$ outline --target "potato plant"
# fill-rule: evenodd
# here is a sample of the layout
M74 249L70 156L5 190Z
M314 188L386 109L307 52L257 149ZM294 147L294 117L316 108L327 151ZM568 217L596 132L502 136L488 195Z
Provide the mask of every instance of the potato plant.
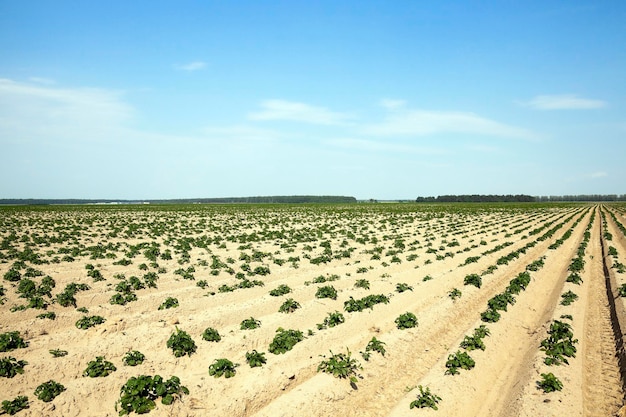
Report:
M145 359L145 355L139 351L135 350L131 351L130 351L125 354L122 360L125 366L135 366L139 365L143 363Z
M176 327L176 331L171 335L167 342L166 347L171 348L175 357L180 357L186 355L191 356L192 353L196 352L197 348L195 343L188 333Z
M432 393L428 387L424 389L422 385L418 386L420 393L418 394L416 399L410 403L410 409L417 408L431 408L434 410L438 410L437 404L441 401L441 397L438 396Z
M83 373L83 377L92 377L90 378L99 377L105 377L117 370L116 366L111 362L107 361L103 356L97 356L95 360L90 361L87 366L87 367Z
M34 394L38 399L44 402L49 402L66 390L66 388L61 384L53 380L50 380L41 384L35 389Z
M219 342L221 339L219 332L215 329L211 327L207 327L202 334L202 339L206 341L215 342Z
M161 398L161 403L165 405L171 405L176 399L189 394L189 389L182 385L179 378L173 375L169 380L164 380L160 375L150 376L143 375L138 377L131 377L122 387L120 391L120 398L115 404L115 410L118 411L120 416L126 415L135 412L138 414L144 414L149 412L156 407L156 399Z
M357 360L352 358L349 348L346 353L333 354L331 350L331 356L322 360L318 366L317 371L320 372L328 373L340 379L348 379L352 384L356 384L358 375L357 371L362 369L362 367Z
M230 378L236 375L236 368L240 364L236 364L229 360L224 358L220 359L216 359L209 367L209 375L217 378L223 376L226 378Z
M29 401L27 396L20 395L12 400L6 400L2 401L1 409L5 413L9 415L14 415L20 411L29 408Z
M254 351L248 352L246 354L246 360L250 367L252 368L256 367L260 367L267 362L264 352L259 352L256 350L252 350Z
M8 356L0 359L0 377L12 378L18 374L24 374L24 367L29 363L23 360L18 360L14 357Z

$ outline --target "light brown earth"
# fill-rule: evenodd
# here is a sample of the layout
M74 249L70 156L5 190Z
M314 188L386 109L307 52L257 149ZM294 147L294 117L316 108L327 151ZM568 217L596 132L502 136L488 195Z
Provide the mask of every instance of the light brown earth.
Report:
M626 283L626 275L610 267L616 262L626 263L626 237L609 215L609 210L626 226L623 207L584 205L469 209L412 205L360 205L356 206L197 206L179 210L139 207L96 207L48 210L7 210L0 212L0 238L21 252L28 243L46 262L58 257L59 263L27 264L56 280L53 298L70 282L89 284L90 290L77 293L77 305L105 318L105 323L83 331L74 326L84 313L52 302L46 310L56 312L56 320L36 318L43 310L10 311L12 307L28 302L17 295L15 283L1 280L6 293L0 309L0 333L19 330L30 346L0 354L28 361L23 374L0 380L0 400L10 400L21 394L29 397L30 407L18 416L114 416L121 386L133 375L178 376L190 392L169 406L159 404L149 415L210 416L422 416L616 416L625 401L615 338L602 261L606 260L615 287ZM540 346L552 321L570 314L578 354L565 365L547 367ZM505 290L511 279L541 258L545 266L531 273L531 282L495 324L480 321L489 299ZM483 323L492 334L484 339L486 349L469 352L477 366L453 376L445 374L447 356L461 349L459 343ZM147 271L138 268L143 263L159 275L158 288L137 289L138 300L122 306L109 304L120 275L142 277ZM362 365L356 385L316 370L324 355L347 352ZM247 277L265 282L263 286L220 293L220 285L235 285L241 281L225 271L244 272L242 254L253 255L255 251L267 254L249 266L268 266L272 273ZM530 243L563 222L555 233L489 274L484 274L481 289L463 283L467 274L482 274L500 258ZM134 244L158 242L161 254L169 247L173 260L157 258L158 268L139 251L129 266L115 265ZM274 355L267 349L279 327L304 331L306 338L284 354ZM564 282L594 211L595 219L590 230L581 285ZM188 332L196 342L197 352L177 359L165 344L176 327ZM391 301L360 312L344 312L344 302L351 297L358 299L370 294L387 294ZM101 355L116 365L117 371L104 378L82 377L88 362ZM36 386L53 378L67 389L49 404L34 397ZM209 377L208 366L220 357L240 364L233 379ZM409 408L421 385L441 397L438 410ZM535 386L541 373L552 372L563 382L563 391L545 394ZM188 263L174 247L182 239L203 237L212 239L203 249L193 242ZM613 239L604 243L617 249L618 256L602 256L602 210ZM420 324L414 329L399 330L393 320L405 312L414 312ZM385 356L374 352L368 362L360 355L373 336L385 343ZM318 331L317 324L333 311L343 312L345 323ZM145 353L147 360L137 367L123 366L122 357L131 349ZM268 362L262 367L249 368L244 355L254 349L265 353ZM0 248L0 276L4 276L15 262L10 247ZM89 246L120 244L107 252L116 258L90 259ZM336 300L315 298L317 288L330 284L339 292ZM323 241L330 241L332 261L315 265L308 260L324 253ZM203 341L200 334L208 327L216 327L223 339L218 343ZM84 246L73 262L63 261L58 249ZM279 306L290 296L302 305L293 313L279 313ZM561 294L571 289L580 298L569 306L560 305ZM259 329L240 330L240 321L252 317L262 322ZM87 276L85 264L93 264L106 279L98 282ZM42 236L63 238L63 233L75 233L75 240L46 244ZM157 310L167 296L179 299L179 308ZM285 283L293 293L275 298L268 292ZM183 279L173 271L194 265L193 280ZM573 233L556 249L547 248L571 228ZM58 348L69 351L68 357L52 358L48 350ZM311 283L316 277L336 275L338 280L321 284ZM214 256L227 265L211 275ZM353 287L359 278L370 281L370 290ZM414 290L397 293L396 284L408 283ZM447 294L456 287L463 295L454 302ZM248 245L240 240L254 232L259 237ZM490 254L480 255L506 242L512 244ZM621 312L625 308L621 297L614 300ZM549 222L554 222L534 235L529 233ZM375 247L381 248L380 259L372 257ZM351 249L349 257L333 257ZM205 290L195 284L206 279ZM300 257L295 266L289 257ZM15 231L16 240L6 239Z

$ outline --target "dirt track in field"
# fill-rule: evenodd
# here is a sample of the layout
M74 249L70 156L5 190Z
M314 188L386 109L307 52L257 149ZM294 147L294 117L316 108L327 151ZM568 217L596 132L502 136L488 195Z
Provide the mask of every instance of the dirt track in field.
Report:
M612 313L609 297L626 279L626 274L617 272L614 263L626 263L626 238L604 207L580 206L501 210L420 211L420 205L411 210L361 209L221 209L153 212L114 210L19 212L4 217L0 238L17 233L10 246L23 252L28 230L32 249L51 261L63 246L84 246L73 262L27 264L56 280L53 298L70 282L87 283L91 288L76 295L77 305L106 318L106 323L83 331L73 325L84 314L53 302L47 309L58 314L55 321L35 317L44 310L9 311L23 302L14 283L3 280L6 301L0 307L0 332L19 330L31 345L4 354L28 361L24 374L0 379L1 401L28 394L31 406L19 415L77 415L114 416L120 388L132 375L177 375L191 392L170 406L158 405L151 415L309 416L389 416L450 415L475 416L616 416L624 402L614 318L625 307L620 296ZM540 344L554 319L570 322L578 352L567 365L546 366ZM493 324L480 320L490 298L505 291L510 282L536 260L544 264L530 273L531 281ZM486 349L468 352L475 361L475 368L446 376L447 356L461 350L460 342L482 324L491 332L484 340ZM158 287L136 290L138 299L123 306L108 303L121 276L142 276L148 271L158 272ZM361 364L356 385L316 370L319 362L332 353L348 353ZM151 264L140 249L128 266L112 264L128 256L129 245L158 241L162 253L170 247L173 260L158 258L157 264L140 270L141 263ZM278 328L302 330L306 338L284 354L275 355L267 351ZM165 344L176 327L188 332L199 347L194 355L175 358ZM594 212L580 286L565 281ZM118 370L104 379L81 377L87 363L101 354L114 363ZM39 402L32 393L37 385L52 378L68 388L51 403ZM343 302L371 294L386 294L390 301L359 312L345 312ZM228 358L240 365L234 378L210 378L207 367L217 358ZM441 397L438 410L409 408L419 392L420 384ZM47 245L37 238L47 233L59 235L72 224L85 225L72 241ZM563 390L546 394L536 387L541 373L552 372L563 382ZM242 280L227 272L227 267L265 285L220 292L221 285L233 286ZM604 243L616 248L618 256L603 256L601 241L603 230L601 210L606 212L606 222L613 239ZM127 351L137 349L146 354L146 362L136 367L123 366L121 358ZM117 256L92 260L85 248L112 243L119 245L108 250ZM400 331L393 320L407 311L416 314L418 327ZM374 352L368 362L360 354L374 336L385 343L385 355ZM267 363L261 368L249 368L244 354L254 349L265 352ZM191 242L188 261L181 262L181 237L209 237L207 245ZM327 314L337 311L343 313L346 323L318 330ZM215 344L199 337L208 326L218 329L223 340ZM338 292L337 300L316 297L317 288L331 284ZM0 276L12 267L11 249L1 249ZM290 314L277 311L289 296L302 306ZM260 329L240 330L240 322L250 316L261 321ZM84 268L91 262L106 279L95 283ZM571 289L579 298L567 307L560 304L561 294ZM269 275L248 275L245 265L270 267ZM179 308L157 310L165 297L177 297ZM463 284L468 274L482 275L482 288ZM284 283L293 291L280 297L269 296L269 291ZM174 271L194 266L194 280L183 279ZM67 357L53 359L47 351L58 347L70 352ZM504 264L497 260L525 246L526 250ZM548 248L571 227L571 235L556 249ZM330 246L332 257L318 265L309 261L323 255ZM615 287L607 293L604 263ZM622 211L608 207L622 224L626 224ZM367 279L371 288L355 288L356 280ZM318 276L339 278L325 283L312 283ZM396 284L407 283L413 289L397 293ZM456 287L463 294L453 301L448 294ZM198 280L208 281L205 290L196 286ZM211 266L216 258L224 263L218 269ZM64 218L63 228L49 221Z

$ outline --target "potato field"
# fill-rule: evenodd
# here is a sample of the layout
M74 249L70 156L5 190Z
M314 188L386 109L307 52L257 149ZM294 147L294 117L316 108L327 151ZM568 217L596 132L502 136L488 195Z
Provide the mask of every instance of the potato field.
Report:
M148 412L156 416L604 416L624 415L626 256L626 204L455 204L445 205L382 203L333 205L112 205L1 207L0 216L0 412L25 416L114 416Z

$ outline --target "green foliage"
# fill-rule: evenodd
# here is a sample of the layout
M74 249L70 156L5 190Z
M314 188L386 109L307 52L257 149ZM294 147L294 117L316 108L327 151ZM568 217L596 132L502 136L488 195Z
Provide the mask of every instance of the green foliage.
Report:
M143 363L145 359L145 355L139 351L135 350L131 351L130 351L125 354L122 360L125 366L135 366L139 365Z
M417 317L412 312L405 312L395 319L395 323L398 329L406 329L410 328L417 327L418 323Z
M367 308L373 309L373 306L377 304L382 303L386 304L389 303L389 297L380 294L378 295L369 295L361 299L356 300L352 297L348 300L344 302L344 310L347 312L351 312L362 311Z
M36 317L40 319L46 319L55 320L56 318L56 313L54 312L48 312L37 315Z
M543 390L544 393L548 393L556 391L561 391L563 387L562 383L554 374L550 373L544 374L543 372L541 375L541 381L537 381L537 388Z
M570 290L561 295L562 300L561 301L561 305L567 306L571 304L573 302L578 299L578 296Z
M482 284L482 278L477 274L468 274L464 279L464 285L473 285L478 288L480 288Z
M368 343L366 347L364 352L360 352L362 356L365 361L369 361L371 356L371 352L377 352L384 356L386 352L385 343L373 337Z
M269 352L276 354L281 354L285 353L290 350L298 343L304 340L304 336L302 332L298 330L285 330L281 328L277 328L277 333L272 341L269 346Z
M621 297L626 297L626 284L622 284L618 289L618 295Z
M40 400L44 402L49 402L53 400L57 396L67 389L61 384L51 380L50 380L41 384L35 389L34 394Z
M104 356L97 356L95 360L89 362L83 374L84 377L105 377L117 370L114 364L110 362L105 360Z
M336 289L332 286L328 285L330 286L323 286L318 288L315 295L316 298L329 298L333 300L337 300L337 293Z
M462 296L462 292L459 289L455 288L448 293L448 295L452 300L456 300L456 299L461 297Z
M57 358L67 356L68 352L69 351L58 349L52 349L48 352L55 358Z
M10 282L15 282L20 281L21 277L21 274L19 270L15 269L12 268L4 274L4 279Z
M488 308L485 312L481 313L481 320L485 322L493 323L497 322L501 318L501 314L497 311L495 309L489 308Z
M0 334L0 352L7 352L15 349L24 348L28 347L28 342L25 342L21 336L19 331L11 331Z
M4 413L11 415L13 415L22 410L29 408L29 402L27 396L18 396L13 400L6 400L2 401L2 405L1 407Z
M211 327L207 327L202 334L202 339L206 341L215 342L219 342L221 339L219 332L215 329Z
M284 284L282 284L268 293L272 296L279 296L287 294L291 292L292 291L290 287Z
M449 355L448 359L445 365L447 369L446 374L455 375L459 373L458 369L471 370L475 365L475 361L471 358L467 352L458 351L454 354Z
M583 270L585 262L583 258L581 257L577 257L573 259L572 259L571 263L568 269L572 272L579 272Z
M548 332L548 337L541 342L540 349L546 353L546 357L543 362L547 365L560 365L563 363L568 364L567 358L574 358L577 350L574 345L579 341L573 338L573 332L570 324L556 320L550 325Z
M318 330L326 329L326 328L330 327L334 327L345 322L345 318L342 313L341 313L337 311L329 313L328 313L327 317L324 319L323 323L317 325Z
M413 287L405 283L398 283L396 286L396 292L401 293L407 291L413 291Z
M410 409L417 408L431 408L434 410L438 410L437 405L442 398L430 392L430 390L427 386L424 390L423 385L419 385L420 394L417 395L417 399L410 403Z
M82 318L78 320L75 324L77 328L85 330L96 325L102 324L107 320L102 317L103 316L83 316Z
M360 288L368 290L370 289L370 282L366 279L357 279L354 285L355 288Z
M149 412L156 407L155 399L161 398L161 403L165 405L170 405L184 394L188 396L189 390L184 386L182 386L178 377L173 376L168 380L164 380L160 375L150 376L143 375L138 377L132 377L122 386L120 399L116 403L116 410L121 407L120 416L129 414L133 412L140 414L144 414Z
M180 357L186 355L192 356L190 355L195 352L197 348L195 343L188 333L176 327L176 331L171 335L167 342L166 347L171 348L175 357Z
M256 367L260 367L264 364L265 364L267 360L266 360L264 352L259 352L256 350L251 351L253 352L247 352L246 355L246 360L249 365L251 368Z
M0 377L12 378L18 374L24 374L24 367L29 363L22 360L18 360L13 357L8 356L0 359Z
M515 303L515 299L511 293L505 291L504 293L500 293L488 300L488 307L495 311L501 310L502 311L507 311L507 307L510 303L511 305Z
M317 369L318 372L328 373L338 378L343 379L348 378L352 384L356 384L358 375L357 371L363 369L356 359L351 358L351 354L348 348L347 353L333 354L331 350L331 356L327 359L322 360Z
M289 298L283 302L278 311L280 312L287 313L291 313L301 307L301 306L298 302L291 298Z
M240 323L240 329L243 330L250 330L258 328L261 326L261 321L253 318L254 317L249 317L251 318L245 319Z
M217 378L223 376L226 378L230 378L236 375L236 368L240 364L236 364L229 360L224 358L220 359L216 359L213 364L209 365L209 375Z
M161 310L173 308L177 308L179 305L178 299L173 297L167 297L165 301L158 307L158 310Z

